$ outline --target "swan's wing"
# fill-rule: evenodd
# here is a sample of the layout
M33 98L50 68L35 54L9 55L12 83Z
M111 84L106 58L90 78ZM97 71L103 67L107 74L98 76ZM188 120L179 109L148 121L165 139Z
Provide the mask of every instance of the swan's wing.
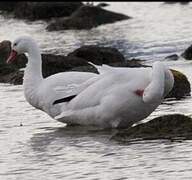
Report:
M95 94L96 97L96 95L94 91L91 96L87 97L81 98L82 101L77 101L81 103L77 108L73 108L73 109L68 108L64 110L58 115L53 118L61 122L67 123L86 124L92 124L96 123L92 120L95 119L99 123L106 125L110 123L110 121L106 121L104 120L105 118L109 119L113 119L114 122L112 126L116 127L119 125L121 118L116 118L117 112L126 112L128 111L132 113L130 114L134 114L134 107L132 112L131 108L132 106L137 107L137 102L140 99L136 97L133 92L129 90L129 84L125 84L120 87L118 86L115 88L113 84L112 87L108 89L103 88L105 92L99 96L97 96L99 99L95 101L92 99L96 98L92 96ZM88 101L86 105L82 104L83 103L83 99L87 100L88 98ZM77 100L78 99L73 99L69 104ZM86 96L89 93L85 93ZM100 123L100 119L104 119L101 121ZM131 102L129 103L127 105L127 102ZM81 93L80 96L82 95Z
M79 93L91 83L98 75L99 74L84 72L77 72L73 71L73 72L58 73L48 77L41 83L36 92L37 95L39 100L38 101L40 102L41 106L44 106L48 104L52 105L55 101L62 98L66 98L71 96L76 95Z
M93 77L87 80L81 84L74 83L66 85L60 86L56 86L58 87L53 88L56 93L62 94L62 98L58 99L57 99L52 103L55 104L61 103L63 102L67 102L74 98L75 97L85 89L89 87L92 84L97 81L99 77L97 76L95 77Z

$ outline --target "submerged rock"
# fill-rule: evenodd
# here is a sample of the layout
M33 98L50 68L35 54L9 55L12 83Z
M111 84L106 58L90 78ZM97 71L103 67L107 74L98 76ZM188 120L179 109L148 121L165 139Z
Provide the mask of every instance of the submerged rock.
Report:
M181 56L187 60L192 60L192 45L188 47L181 55Z
M164 58L167 60L178 60L179 58L180 57L176 54L171 54L173 55L170 55Z
M125 15L109 11L103 9L99 7L93 6L89 6L83 5L73 13L72 13L70 17L62 18L56 18L48 25L46 29L50 31L58 30L75 29L90 29L94 27L96 27L103 24L112 23L117 21L129 19L130 17Z
M127 142L137 140L144 140L165 139L172 139L170 140L179 139L192 139L192 118L181 114L175 114L171 115L167 115L159 117L145 123L140 124L125 130L121 130L111 138L120 141Z

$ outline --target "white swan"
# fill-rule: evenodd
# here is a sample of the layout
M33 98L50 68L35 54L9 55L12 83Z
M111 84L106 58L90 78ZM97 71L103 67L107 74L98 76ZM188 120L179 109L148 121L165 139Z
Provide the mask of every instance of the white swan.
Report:
M12 45L12 50L7 62L8 63L12 62L15 58L17 54L26 53L28 54L28 63L25 70L23 86L24 84L24 92L26 100L33 106L45 112L53 118L61 122L69 124L94 125L106 128L123 128L131 126L132 124L145 118L153 112L173 87L174 79L172 74L169 69L160 62L155 62L152 68L118 68L107 66L108 65L98 66L94 65L98 70L100 74L97 74L85 72L65 72L55 74L44 79L42 76L42 65L40 49L35 41L29 37L24 36L15 40Z

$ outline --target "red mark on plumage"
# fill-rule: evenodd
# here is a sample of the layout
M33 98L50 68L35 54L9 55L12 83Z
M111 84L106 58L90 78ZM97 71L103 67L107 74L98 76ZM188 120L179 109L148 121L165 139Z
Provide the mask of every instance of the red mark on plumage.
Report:
M139 96L143 96L144 90L138 89L135 91L134 92L135 94Z

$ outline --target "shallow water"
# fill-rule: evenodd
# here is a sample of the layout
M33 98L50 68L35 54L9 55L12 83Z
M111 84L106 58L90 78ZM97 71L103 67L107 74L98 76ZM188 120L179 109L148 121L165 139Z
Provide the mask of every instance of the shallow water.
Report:
M30 106L25 100L23 94L23 87L4 84L0 84L1 89L0 94L1 103L0 108L0 179L5 180L14 180L18 179L29 180L44 179L48 180L59 179L111 179L115 180L132 179L177 179L192 179L192 141L172 142L166 140L144 141L126 144L112 140L111 138L118 130L112 130L104 131L97 128L77 127L65 127L64 124L57 122L44 113ZM0 16L0 41L7 39L11 40L20 35L31 35L38 41L43 52L53 52L59 54L66 54L79 47L86 44L96 44L106 46L112 46L117 48L128 58L136 57L148 60L147 65L156 60L161 60L167 55L174 53L180 53L192 43L192 23L191 19L192 15L192 2L187 5L175 4L165 4L162 2L124 2L118 3L113 1L107 9L124 13L133 17L133 19L101 26L92 30L48 32L45 31L46 23L42 21L38 21L30 23L25 21L6 18ZM145 121L161 115L176 113L180 113L192 116L192 99L189 97L178 101L166 101L155 110ZM192 62L181 59L177 61L164 61L167 65L186 74L192 84L192 77L191 72Z

